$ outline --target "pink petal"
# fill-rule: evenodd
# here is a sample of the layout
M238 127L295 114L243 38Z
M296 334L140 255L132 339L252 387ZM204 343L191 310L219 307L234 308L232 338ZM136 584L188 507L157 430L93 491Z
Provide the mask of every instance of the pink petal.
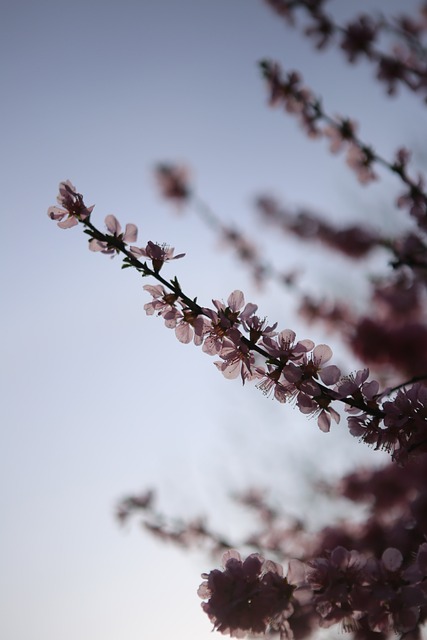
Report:
M146 285L142 288L150 293L153 297L160 297L164 295L165 291L162 285Z
M295 332L289 329L285 329L278 334L278 340L279 344L283 344L288 345L292 344L295 340L296 336Z
M244 294L240 290L236 290L232 292L228 298L227 303L230 308L234 311L239 311L243 306L245 302L244 298Z
M381 559L383 564L386 569L393 572L398 570L401 566L403 561L403 557L401 553L398 549L390 547L390 548L386 549L382 555Z
M103 243L95 239L91 239L89 242L89 249L94 252L102 251L102 250L106 248L106 243Z
M208 584L206 581L202 583L201 584L198 589L197 594L201 599L209 599L212 594L212 593L208 586Z
M241 561L241 557L239 552L235 549L231 549L229 550L223 554L221 562L222 566L225 568L227 563L230 559L234 559L240 561Z
M115 216L111 214L106 216L105 220L105 224L110 234L113 235L118 236L121 232L121 226L119 222Z
M312 340L308 339L304 339L302 340L297 342L294 349L294 353L305 353L312 350L314 347L314 343Z
M246 320L256 312L258 308L258 306L252 303L247 303L243 311L241 312L240 317L242 320Z
M326 367L319 372L319 376L323 383L330 386L336 383L339 379L341 375L341 371L336 365L331 365Z
M224 362L222 367L220 367L225 378L230 379L234 379L239 376L240 371L240 367L241 363L239 359L234 362L232 362L224 366Z
M138 233L138 230L136 225L130 223L126 225L125 232L123 237L123 241L127 243L134 242L136 242Z
M289 565L287 574L287 578L290 583L298 585L300 584L304 584L306 580L306 566L300 561L295 559L289 560Z
M317 422L319 428L322 432L327 433L330 431L330 426L331 420L330 415L324 410L319 414Z
M186 322L182 322L176 327L175 332L176 336L181 343L187 344L191 342L193 335L193 331L191 326Z
M66 229L71 228L77 225L78 225L78 223L77 219L73 216L72 216L62 222L58 222L58 226L61 228Z
M137 246L131 246L129 249L129 250L134 256L138 258L143 257L148 257L148 255L145 249L136 247Z
M47 213L50 218L54 220L61 220L66 216L68 212L65 210L55 206L53 206L49 208Z
M313 353L313 361L317 364L315 365L320 365L330 360L333 354L332 350L328 345L324 344L319 344L314 348Z

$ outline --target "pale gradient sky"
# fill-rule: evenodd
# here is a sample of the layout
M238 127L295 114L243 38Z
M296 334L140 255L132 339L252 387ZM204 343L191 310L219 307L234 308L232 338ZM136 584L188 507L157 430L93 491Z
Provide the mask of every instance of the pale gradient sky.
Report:
M201 572L213 567L213 561L200 554L188 555L158 544L134 527L123 532L112 519L115 502L125 493L158 486L162 508L173 515L207 513L228 532L239 531L239 517L226 501L227 493L258 483L275 489L290 509L309 504L301 477L312 478L324 472L335 473L369 455L339 427L326 437L291 409L266 400L258 391L221 378L210 358L191 345L181 345L159 319L146 317L142 306L148 299L136 274L120 270L120 261L89 253L81 229L59 230L45 213L55 201L59 180L70 179L95 208L93 219L101 227L106 213L139 225L141 241L165 241L188 255L165 269L166 278L176 274L186 292L208 306L212 297L223 299L239 287L280 328L295 328L299 337L331 342L318 328L306 329L295 316L295 300L274 285L258 292L243 268L218 247L217 241L195 216L174 216L157 195L150 170L156 161L183 160L193 168L197 189L225 221L234 222L258 239L277 268L316 267L305 281L308 287L344 291L359 285L349 264L339 269L315 248L282 242L270 232L261 233L251 202L260 191L271 190L286 202L310 205L342 221L358 216L388 227L399 219L391 204L399 186L387 176L378 184L362 191L341 158L329 156L324 143L308 141L293 119L268 108L256 61L268 56L300 71L331 112L358 118L362 136L389 157L397 146L419 140L426 120L415 99L405 96L387 102L366 64L350 69L338 55L313 53L310 44L285 27L260 0L126 0L119 2L95 0L4 1L0 28L2 105L1 209L4 232L1 278L3 334L1 379L0 524L0 639L5 640L194 640L212 639L210 623L202 613L196 592ZM341 18L373 6L393 11L403 5L399 0L334 2Z

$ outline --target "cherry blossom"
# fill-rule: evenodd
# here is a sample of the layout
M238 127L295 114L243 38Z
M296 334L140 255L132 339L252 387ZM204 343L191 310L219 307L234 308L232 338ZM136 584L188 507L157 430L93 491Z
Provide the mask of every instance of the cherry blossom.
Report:
M257 634L266 632L279 614L290 617L294 610L292 599L297 585L291 584L283 574L283 569L279 564L266 560L258 554L251 554L243 562L238 551L232 550L224 554L222 561L224 567L223 571L216 569L201 576L206 580L199 586L198 595L207 602L202 603L202 607L213 623L216 630L234 637L243 637L248 633Z
M206 318L199 314L197 315L189 309L185 308L177 314L176 319L175 333L178 340L183 343L188 343L193 341L196 346L200 346L204 340L205 336L209 331L212 323Z
M294 116L309 138L324 138L333 154L344 151L346 161L363 185L377 179L378 166L405 185L396 205L405 210L408 228L392 237L387 225L381 233L364 224L335 225L304 206L292 211L268 196L258 200L265 220L306 242L320 241L330 251L361 259L373 251L386 258L382 274L369 281L370 297L364 312L355 304L325 297L316 302L304 291L302 282L289 277L287 284L306 316L336 332L359 363L353 374L343 373L332 361L332 348L308 339L298 341L292 329L277 330L278 323L256 315L258 305L247 303L241 290L234 290L225 303L214 299L212 309L202 306L173 278L168 281L160 273L165 262L184 257L166 245L149 241L141 248L125 245L136 242L137 226L128 224L124 232L113 214L105 218L107 233L101 233L92 221L92 211L69 180L59 183L58 206L50 207L47 214L63 229L82 223L92 251L123 256L123 265L154 281L143 288L153 298L143 306L147 314L161 317L182 344L193 343L218 359L213 363L226 379L240 378L243 384L253 382L263 393L282 404L293 403L305 416L316 418L319 429L327 433L344 408L350 433L364 443L390 454L390 465L351 473L338 483L320 481L315 491L359 503L365 512L355 520L329 522L324 528L312 533L306 513L286 521L286 505L267 509L258 495L246 502L257 509L261 528L240 541L246 549L257 549L244 560L235 550L223 556L223 569L206 573L199 589L203 610L219 632L237 637L249 634L280 634L281 638L307 639L318 626L329 627L337 623L356 640L387 640L393 633L409 640L417 640L427 620L427 463L427 330L425 323L427 272L427 198L424 175L409 172L410 151L400 146L389 161L359 137L355 119L331 116L295 70L284 73L275 61L263 61L260 66L268 87L269 103ZM414 17L402 16L394 21L362 15L345 25L339 25L325 11L326 0L265 0L273 10L294 26L299 25L319 50L336 44L351 63L363 58L392 95L399 85L426 98L427 74L425 38L427 34L427 6ZM280 273L269 265L245 231L227 225L190 190L187 171L179 165L162 164L157 167L157 178L162 196L179 204L199 202L200 217L233 246L242 261L264 282ZM144 527L160 538L187 547L204 544L215 551L236 546L201 520L169 522L154 509L151 492L125 499L116 515L123 523L133 511L142 513ZM266 549L280 562L296 556L301 560L290 560L286 578L281 564L264 560ZM298 12L306 16L308 22L295 19ZM388 40L398 40L388 49Z
M223 361L214 363L227 379L235 379L240 373L243 384L246 380L254 378L254 374L252 370L255 360L253 354L247 345L242 342L238 344L226 337L223 340L219 355Z
M133 246L129 247L131 252L136 258L146 257L152 261L153 268L156 273L159 273L164 263L168 261L179 259L185 256L185 252L174 256L174 248L168 246L164 244L162 245L149 241L145 248L140 248Z
M138 232L136 225L132 224L126 224L125 232L123 234L120 223L115 216L110 214L105 219L105 224L110 235L122 243L126 244L136 241ZM104 254L113 256L121 252L117 245L109 244L109 240L101 240L93 238L89 242L89 246L90 250L96 252L100 251Z
M144 309L148 315L156 314L165 318L165 324L170 328L174 328L180 315L180 311L175 305L178 299L178 296L172 293L167 292L162 285L145 285L144 288L153 297L152 301L144 305Z
M243 322L247 322L257 309L257 305L250 303L245 304L244 294L239 290L235 290L229 296L227 300L227 305L217 299L212 301L216 309L203 308L203 313L211 320L211 324L209 332L203 344L203 351L211 355L215 355L221 352L223 342L225 337L231 339L236 345L240 345L241 333L238 327Z
M88 207L84 204L82 195L77 192L73 184L68 180L59 183L59 193L56 199L63 209L55 206L48 208L48 216L52 219L58 221L58 226L63 229L70 228L77 225L79 221L88 220L95 206Z
M164 197L175 202L176 204L181 205L187 201L191 194L188 182L189 174L188 170L184 166L162 163L155 168L155 175L161 192Z

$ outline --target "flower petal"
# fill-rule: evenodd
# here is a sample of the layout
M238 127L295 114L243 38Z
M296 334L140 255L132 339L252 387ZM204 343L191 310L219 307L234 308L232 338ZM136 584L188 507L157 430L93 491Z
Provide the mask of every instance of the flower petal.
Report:
M105 220L105 224L107 228L107 229L111 235L118 236L121 232L121 226L119 222L115 216L111 214L106 216Z
M136 225L131 223L127 223L129 224L126 224L125 232L123 237L123 241L127 243L136 242L138 233L138 230Z

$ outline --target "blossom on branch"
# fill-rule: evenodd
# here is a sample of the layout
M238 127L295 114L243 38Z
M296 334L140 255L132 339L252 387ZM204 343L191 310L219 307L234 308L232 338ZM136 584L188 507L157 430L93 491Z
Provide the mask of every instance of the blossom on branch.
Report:
M86 207L83 200L83 196L77 192L73 184L68 180L59 183L59 193L56 199L63 209L56 206L49 207L47 214L53 220L58 221L58 226L63 229L70 228L77 225L79 221L83 221L89 218L95 206Z
M377 175L372 168L372 165L375 157L369 148L365 147L362 147L355 143L351 143L348 149L346 159L347 165L354 170L358 179L361 184L367 184L378 179Z
M283 568L275 562L267 561L258 554L252 554L243 561L238 551L232 550L225 553L222 560L224 571L216 569L202 576L206 580L199 586L198 595L207 601L201 604L203 609L213 623L216 630L234 637L243 637L247 634L264 634L278 617L289 618L294 610L292 602L296 584L291 584L283 574Z
M121 251L117 244L117 240L120 244L127 244L136 241L138 232L136 225L131 223L126 225L125 231L123 234L120 223L114 215L111 214L105 217L105 223L108 231L115 243L110 243L108 235L106 240L100 240L96 238L92 238L89 242L89 250L96 252L100 251L104 254L113 256Z
M148 258L152 261L153 269L158 274L165 262L178 259L184 257L186 253L182 253L174 256L174 248L170 247L165 244L160 245L149 240L145 248L139 248L134 246L130 247L131 253L138 259L142 257Z
M165 325L169 328L174 328L176 325L176 321L179 316L180 312L178 308L175 305L178 299L176 294L167 292L162 285L145 285L143 288L152 296L153 300L143 306L148 316L155 314L164 318L165 318Z
M202 315L197 315L188 308L184 308L179 311L176 317L175 335L179 341L186 344L193 341L196 346L201 346L205 336L209 331L211 324L209 320Z
M244 294L239 290L234 290L227 299L227 305L218 300L212 300L217 311L207 308L203 308L203 313L211 320L211 324L208 335L204 342L203 351L211 355L215 355L220 353L222 348L223 342L226 337L233 341L236 345L240 345L241 335L242 335L238 327L242 322L247 322L257 309L257 305L250 303L245 304Z
M224 338L219 355L223 361L216 362L214 363L227 379L232 379L237 378L240 372L243 384L248 380L252 379L254 376L252 369L255 361L254 356L247 345L241 341L237 344L232 340L228 338Z

